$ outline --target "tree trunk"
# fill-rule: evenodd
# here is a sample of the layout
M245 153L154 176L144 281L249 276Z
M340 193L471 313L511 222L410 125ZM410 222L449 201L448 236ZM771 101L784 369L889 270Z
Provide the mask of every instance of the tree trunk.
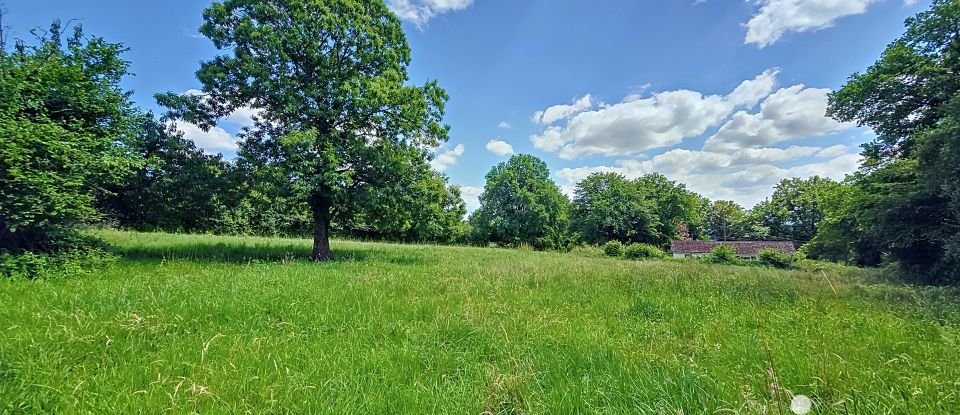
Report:
M312 255L313 261L327 261L331 259L331 252L329 238L329 233L331 216L332 200L329 196L319 193L315 193L311 198L311 207L313 212L314 224L314 241Z

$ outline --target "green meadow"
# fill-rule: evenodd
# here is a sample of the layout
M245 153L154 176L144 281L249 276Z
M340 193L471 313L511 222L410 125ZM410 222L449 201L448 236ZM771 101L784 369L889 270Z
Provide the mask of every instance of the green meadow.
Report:
M793 395L810 396L816 414L960 414L960 295L952 288L918 288L885 283L878 272L836 267L808 272L704 264L696 261L631 261L603 258L589 249L566 253L334 241L334 262L309 262L310 240L158 234L99 231L119 259L107 267L62 278L0 280L0 413L103 414L160 413L499 414L593 413L614 414L789 414Z

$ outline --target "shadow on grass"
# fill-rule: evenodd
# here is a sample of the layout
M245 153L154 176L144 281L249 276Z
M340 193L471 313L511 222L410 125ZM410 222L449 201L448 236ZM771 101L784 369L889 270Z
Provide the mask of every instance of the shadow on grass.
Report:
M216 243L204 243L193 242L167 245L145 246L111 246L111 252L124 259L144 262L183 261L211 263L229 263L233 264L311 262L311 247L303 244L274 244ZM363 262L376 262L415 266L435 262L435 259L421 252L393 249L338 247L334 246L332 263Z

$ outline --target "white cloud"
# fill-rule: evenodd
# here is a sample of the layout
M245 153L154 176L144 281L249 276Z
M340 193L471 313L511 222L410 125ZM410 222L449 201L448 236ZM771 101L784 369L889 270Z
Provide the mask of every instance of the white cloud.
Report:
M510 129L512 125L505 121L501 121L498 125L498 128L503 129Z
M733 200L745 206L750 207L770 196L776 184L782 179L796 177L804 178L817 175L838 180L857 169L862 159L858 154L843 154L824 161L816 161L789 167L779 167L771 162L763 162L759 159L746 163L726 154L681 150L675 150L647 161L627 160L617 161L616 166L598 166L562 169L555 174L560 180L561 188L571 189L581 180L594 172L615 172L633 178L650 173L658 172L673 180L686 184L688 189L714 200Z
M550 152L555 152L561 149L570 140L565 136L563 128L552 126L546 129L541 135L535 135L530 137L535 147L535 148Z
M214 154L226 151L236 151L238 139L222 128L218 127L211 128L207 131L204 131L199 127L193 124L185 122L172 123L182 132L185 139L193 141L197 146L209 154Z
M558 105L552 106L543 111L538 111L532 116L532 120L536 123L545 125L549 125L591 108L593 104L591 95L588 94L578 99L574 100L574 103L570 105Z
M436 156L430 163L433 169L441 172L444 171L450 167L456 165L460 157L464 154L465 148L461 143L452 149L442 151L436 155Z
M400 19L411 22L419 27L424 25L432 18L445 13L462 10L468 8L473 2L473 0L388 0L388 6Z
M833 26L838 19L848 16L865 13L870 6L883 0L753 0L759 7L757 13L745 24L747 31L745 44L754 44L761 48L774 44L789 32L803 32L814 31ZM912 5L917 0L905 0L905 5Z
M650 173L660 173L709 198L734 200L749 207L770 196L775 185L782 179L817 175L837 179L856 170L862 158L845 145L838 144L826 147L783 144L792 140L826 135L851 128L851 124L839 123L825 115L830 90L805 87L801 84L776 90L779 69L771 69L754 78L743 82L727 95L708 95L688 90L657 92L646 98L632 93L622 102L575 114L564 124L546 126L540 134L530 137L536 148L558 154L560 158L571 159L584 155L633 156L617 160L614 164L561 169L554 173L559 186L570 195L579 181L594 172L616 172L631 178ZM651 149L676 145L689 138L702 137L709 129L716 129L700 150L673 149L645 159L635 156Z
M843 145L835 145L830 147L822 149L816 153L816 156L822 158L831 158L840 156L848 153L848 148Z
M708 150L734 150L744 148L761 147L792 139L820 136L852 127L852 125L838 122L826 115L829 89L806 88L802 83L790 87L781 89L768 97L761 103L759 113L752 114L742 111L736 113L711 137L707 141L704 148Z
M704 134L708 129L720 125L736 108L752 108L773 90L779 70L771 68L753 79L744 81L727 96L715 95L704 95L698 91L684 90L658 92L647 98L632 94L619 103L588 111L572 111L575 106L556 106L535 115L534 119L548 125L561 114L571 117L565 126L548 126L541 134L531 136L531 140L537 149L558 153L562 159L571 159L592 154L611 155L631 155L651 149L676 145L686 139ZM551 110L556 109L552 115L547 113Z
M461 194L464 201L466 205L468 212L474 211L480 207L479 197L484 191L483 187L467 186L460 186Z
M246 106L237 109L223 120L241 127L252 127L255 123L255 118L263 111L256 109ZM195 89L189 89L183 92L182 95L197 96L201 96L205 94L203 91Z
M753 108L762 100L771 94L776 85L777 77L780 72L780 68L774 68L765 71L754 79L744 81L739 85L727 96L727 100L734 106L741 106L745 108Z
M501 157L510 155L514 154L513 146L506 142L502 140L495 139L489 141L486 145L486 149L490 152L496 155Z
M261 111L248 107L243 107L234 111L234 112L227 116L226 121L243 127L249 127L255 125L255 118L259 115Z

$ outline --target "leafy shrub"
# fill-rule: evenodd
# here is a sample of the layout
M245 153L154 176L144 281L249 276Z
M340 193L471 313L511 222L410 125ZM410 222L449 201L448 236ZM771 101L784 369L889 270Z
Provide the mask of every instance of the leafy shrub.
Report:
M662 250L655 246L647 244L631 244L625 248L624 255L629 259L637 260L648 259L663 259L666 255Z
M0 254L0 276L12 278L32 278L44 274L45 270L49 267L49 258L47 255L37 254L30 252L25 252L18 255L7 253Z
M712 252L705 258L707 262L718 264L739 264L740 262L737 256L734 248L728 245L719 245L712 250Z
M603 250L606 255L612 257L621 257L624 253L624 245L620 241L612 240L603 245Z
M792 267L797 260L796 256L782 252L779 250L771 248L765 248L758 253L757 258L761 264L781 269L788 269Z
M0 278L16 278L33 279L71 277L88 275L115 262L116 257L100 249L85 249L55 254L48 254L25 252L19 254L5 253L0 253Z

